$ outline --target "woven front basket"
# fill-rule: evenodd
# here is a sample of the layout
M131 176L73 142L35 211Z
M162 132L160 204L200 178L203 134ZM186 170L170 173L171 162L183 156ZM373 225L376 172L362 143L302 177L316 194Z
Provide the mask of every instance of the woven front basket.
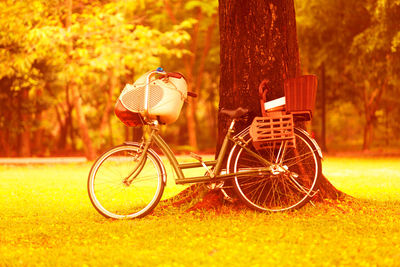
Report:
M157 120L163 124L169 124L175 122L178 118L184 102L187 97L187 84L185 78L180 73L166 73L169 77L160 79L152 71L143 75L133 84L127 84L118 99L120 103L125 109L131 113L135 121L141 117L146 118L146 120ZM124 120L129 119L129 113L125 112ZM136 122L132 124L136 126ZM121 116L118 117L122 120Z
M274 113L267 113L267 116L254 118L254 119L250 127L250 135L252 138L254 147L258 150L262 149L279 148L283 142L285 142L286 147L295 147L295 146L293 115L288 113L287 115L282 112L276 112Z

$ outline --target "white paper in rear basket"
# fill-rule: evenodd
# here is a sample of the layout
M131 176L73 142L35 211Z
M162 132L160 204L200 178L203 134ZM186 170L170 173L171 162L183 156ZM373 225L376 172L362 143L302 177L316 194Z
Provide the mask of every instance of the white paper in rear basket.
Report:
M285 97L280 97L282 98L278 98L274 100L269 101L264 103L264 106L265 110L273 109L274 108L285 105Z

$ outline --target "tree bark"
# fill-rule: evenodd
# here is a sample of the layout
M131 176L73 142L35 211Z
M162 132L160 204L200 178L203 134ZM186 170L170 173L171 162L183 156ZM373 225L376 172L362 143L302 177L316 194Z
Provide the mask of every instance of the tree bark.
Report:
M29 89L27 88L22 88L20 92L19 93L19 108L18 110L19 114L19 118L22 125L21 130L22 131L18 133L18 145L19 143L18 151L19 156L24 157L30 157L31 155L30 139L31 131L31 123L29 114L29 110L26 108L29 102Z
M267 98L274 99L284 95L283 84L284 79L295 77L300 74L299 57L297 42L293 1L288 0L282 1L278 4L274 1L265 1L251 0L247 1L229 0L219 0L220 26L220 41L221 45L220 58L221 65L220 95L219 108L233 109L240 106L248 108L256 115L262 115L259 104L258 85L265 79L270 92ZM228 127L229 121L225 116L219 116L219 126L218 143L222 144L222 139Z
M191 55L186 56L184 60L187 77L188 82L189 86L193 88L192 90L196 93L196 89L193 72L194 74L195 60L196 50L198 45L198 41L200 21L203 15L201 9L197 16L198 22L195 24L191 40L190 49ZM196 126L197 127L196 115L195 108L197 104L197 99L193 98L188 98L188 105L186 108L186 115L189 145L195 150L198 148Z
M11 122L15 121L15 113L12 112L13 108L12 108L15 101L16 101L13 96L11 89L12 83L13 83L13 79L6 77L2 77L4 78L0 78L0 87L2 91L0 94L0 121L2 121L0 124L0 155L8 157L11 156L15 156L14 150L15 152L16 150L14 147L17 142L15 142L15 138L11 132L12 126L10 127Z
M91 138L90 138L85 116L83 112L82 105L82 100L80 96L79 92L75 85L72 85L70 89L73 97L73 103L77 118L79 129L80 136L82 140L86 158L89 160L94 160L96 156L96 152L92 144Z
M379 108L382 96L386 86L384 85L375 89L369 96L368 94L367 85L365 85L363 93L364 95L364 110L365 120L364 131L363 150L365 151L369 150L373 140L374 125L376 120L376 112Z
M320 85L321 83L320 89L321 87L321 138L320 136L321 143L321 147L322 151L326 152L328 149L327 150L326 139L326 86L325 67L325 63L322 63L321 70L321 80Z
M100 128L99 133L100 131L100 139L102 140L106 134L107 127L109 128L111 127L110 123L111 117L110 119L110 114L112 114L113 104L114 104L113 93L116 90L114 89L119 87L119 83L118 78L115 74L114 71L110 70L109 73L109 84L107 85L108 89L105 92L105 97L106 101L105 106L102 117L101 116ZM107 143L110 145L112 142L112 137L113 136L109 135L110 140Z
M32 135L32 154L35 156L41 156L44 154L44 150L45 148L43 145L43 135L44 131L43 128L38 128L34 130ZM43 113L41 110L37 110L35 114L34 118L36 122L39 122L43 120Z

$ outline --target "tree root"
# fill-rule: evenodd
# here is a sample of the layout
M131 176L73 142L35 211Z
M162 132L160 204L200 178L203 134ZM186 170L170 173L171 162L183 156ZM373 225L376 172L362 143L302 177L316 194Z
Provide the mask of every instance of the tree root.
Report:
M161 207L171 206L176 207L178 207L191 202L199 196L200 192L204 192L204 185L200 184L194 184L185 189L176 195L160 202Z
M322 175L321 180L320 178L318 189L319 187L319 193L314 196L313 201L319 202L323 202L325 199L334 200L343 200L346 198L350 198L352 197L334 187L324 175Z
M180 207L186 205L190 205L184 212L188 212L200 210L219 210L223 207L228 207L226 208L237 210L247 208L244 204L235 197L232 190L228 190L228 195L233 197L233 201L226 201L223 193L219 190L210 190L203 184L195 184L190 186L176 195L160 202L161 207ZM333 201L337 200L340 201L347 199L352 199L352 197L334 187L327 179L324 175L321 178L319 185L319 193L313 197L312 201L316 202Z
M225 205L224 196L220 190L210 190L203 184L196 184L192 185L176 195L168 199L164 200L160 202L161 206L165 208L169 206L176 207L180 207L186 205L194 204L186 209L185 212L189 212L199 210L216 210Z

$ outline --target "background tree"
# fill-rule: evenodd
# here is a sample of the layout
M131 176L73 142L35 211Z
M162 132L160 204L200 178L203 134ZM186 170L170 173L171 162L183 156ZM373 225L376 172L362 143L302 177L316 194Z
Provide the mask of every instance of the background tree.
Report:
M213 151L216 143L220 49L219 41L217 0L208 1L186 0L92 0L69 1L63 0L46 1L42 0L22 1L6 0L0 2L0 156L18 156L82 155L87 144L92 142L92 150L99 152L132 137L132 130L125 127L113 115L113 105L124 85L132 82L146 71L162 66L167 70L180 71L190 80L190 90L199 92L199 98L184 107L180 121L162 129L164 137L177 148L185 151L192 150ZM298 0L296 4L296 16L303 73L316 73L321 78L321 70L326 69L326 142L333 150L359 150L364 145L364 149L398 150L400 126L399 83L400 63L399 2L382 0L345 1L341 0ZM273 64L278 64L280 58L275 55L267 65L249 63L253 70L243 70L243 75L233 77L236 87L242 90L239 79L249 79L249 86L254 87ZM319 94L311 131L320 137L321 113L321 96ZM247 44L254 49L242 49L258 60L266 47ZM261 37L271 41L268 49L273 47L275 35ZM274 11L264 3L254 3L259 7L266 7L273 16ZM280 85L279 79L270 78L269 85ZM138 130L134 139L139 139L142 131ZM66 26L70 9L70 27ZM261 32L258 27L250 32ZM242 23L247 18L238 18Z
M140 75L146 71L161 65L161 57L177 58L185 51L180 46L191 38L185 30L188 26L185 20L166 31L159 31L145 13L156 1L51 1L34 0L28 5L23 1L4 1L0 3L0 20L1 24L0 47L0 82L1 86L0 143L7 156L32 156L32 147L43 147L53 154L60 150L64 154L70 151L85 151L87 158L93 158L96 148L109 147L113 139L111 128L118 133L122 127L113 116L113 104L121 90L121 84L135 80L134 73ZM48 140L46 144L34 145L36 140ZM40 156L50 152L36 151ZM109 131L105 139L107 127Z
M399 82L399 46L400 26L398 19L400 12L400 2L380 0L356 1L358 2L339 0L334 1L312 0L306 1L297 1L297 19L299 27L299 40L302 53L303 64L307 70L319 73L322 66L326 73L327 98L330 122L331 139L340 136L341 140L334 140L339 143L354 142L360 135L364 151L370 149L374 140L374 130L380 130L378 138L386 140L386 145L395 143L392 129L396 127L397 115L394 110L398 103L393 97L398 92ZM361 123L362 127L356 128Z
M21 1L16 2L2 1L0 5L0 84L1 88L0 95L0 136L2 149L8 155L30 156L32 152L31 145L32 134L39 142L35 149L39 150L42 145L39 131L45 124L41 119L45 110L51 103L46 87L52 80L57 69L57 65L63 57L59 52L58 47L61 35L59 30L60 24L55 2L47 4L41 1L33 1L28 5Z
M181 134L188 137L180 141L190 145L188 148L195 151L201 148L201 143L206 143L208 148L215 144L216 127L217 123L216 108L217 99L216 88L216 82L219 77L218 69L219 59L218 10L218 0L207 1L189 0L185 1L179 0L164 0L161 6L161 11L167 16L161 20L162 28L166 30L172 28L167 25L182 23L182 21L191 26L188 31L191 37L189 41L182 46L187 51L179 61L171 62L167 60L163 60L163 66L183 72L189 84L190 90L199 94L198 98L191 98L187 100L189 104L184 107L185 118L184 123L187 130Z

